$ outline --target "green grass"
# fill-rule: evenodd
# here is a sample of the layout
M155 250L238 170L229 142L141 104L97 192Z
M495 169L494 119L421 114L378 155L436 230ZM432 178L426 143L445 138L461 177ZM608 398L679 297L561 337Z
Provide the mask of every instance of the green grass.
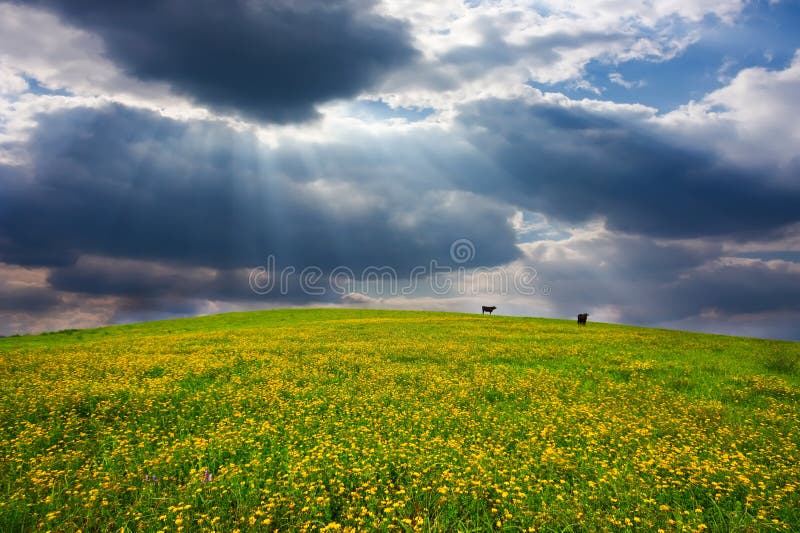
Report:
M593 323L581 328L571 321L441 313L353 310L282 310L222 315L0 339L0 530L107 531L244 531L346 529L469 531L497 530L592 531L725 531L800 530L800 344Z

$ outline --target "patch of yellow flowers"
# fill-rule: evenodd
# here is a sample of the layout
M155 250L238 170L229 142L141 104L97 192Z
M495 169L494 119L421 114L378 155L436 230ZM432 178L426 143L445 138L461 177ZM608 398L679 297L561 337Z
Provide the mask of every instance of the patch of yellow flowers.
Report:
M695 531L741 529L800 530L800 390L791 377L721 367L718 337L705 354L701 336L691 336L684 348L638 330L597 326L576 331L565 323L483 319L458 315L348 315L310 310L288 326L250 324L168 333L168 323L133 334L125 331L64 342L5 341L0 346L0 529L143 531L406 531L587 529L594 530ZM693 388L699 359L712 366L701 378L715 381ZM663 360L652 355L660 341L676 355Z

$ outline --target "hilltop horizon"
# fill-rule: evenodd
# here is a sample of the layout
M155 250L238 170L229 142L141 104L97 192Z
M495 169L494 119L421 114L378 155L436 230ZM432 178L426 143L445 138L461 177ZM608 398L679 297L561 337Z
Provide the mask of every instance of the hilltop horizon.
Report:
M156 318L142 321L108 324L85 328L74 328L17 334L3 335L0 338L12 338L82 332L127 326L152 325L163 323L190 321L196 319L213 318L217 317L222 318L228 315L264 314L271 313L279 314L283 311L330 312L342 311L346 316L348 311L363 311L367 313L445 315L460 315L469 316L482 314L477 312L440 310L386 308L347 306L334 306L324 307L304 306L302 307L279 307L264 309L239 310L188 316L163 318ZM796 339L778 339L766 337L761 337L671 328L658 328L633 324L627 324L612 322L602 322L590 319L587 323L608 326L616 326L646 330L662 331L769 341L792 342L800 342ZM524 315L505 315L501 313L491 314L492 318L530 319L534 321L557 321L572 324L576 323L575 319L566 317L555 317Z

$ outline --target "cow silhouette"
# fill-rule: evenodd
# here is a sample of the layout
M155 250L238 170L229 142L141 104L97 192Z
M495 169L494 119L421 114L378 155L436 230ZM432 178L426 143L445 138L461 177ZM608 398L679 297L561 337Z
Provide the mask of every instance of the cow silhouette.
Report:
M590 315L587 313L582 313L577 315L577 324L579 325L583 325L585 326L587 321L587 317Z
M487 312L491 315L494 310L498 307L494 306L482 306L482 314L484 314Z

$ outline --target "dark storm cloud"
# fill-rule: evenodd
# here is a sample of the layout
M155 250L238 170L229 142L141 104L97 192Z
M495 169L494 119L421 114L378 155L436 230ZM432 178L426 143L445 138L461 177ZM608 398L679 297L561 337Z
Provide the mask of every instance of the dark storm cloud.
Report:
M784 311L800 312L800 264L778 261L764 262L756 260L744 260L723 262L698 270L678 280L670 287L677 305L672 306L673 317L680 317L690 314L691 310L699 306L703 308L729 314L739 314Z
M57 307L62 301L57 293L45 287L0 287L0 312L7 310L18 312L43 312Z
M485 153L504 171L505 179L497 178L479 185L478 191L500 195L530 210L542 212L562 221L580 223L598 217L605 217L609 228L626 232L661 237L689 237L719 235L738 235L752 237L800 220L800 188L776 185L768 168L762 174L739 169L723 162L710 153L683 148L641 127L606 114L545 104L528 105L518 101L489 100L462 108L459 120L474 146Z
M433 259L448 264L450 245L455 238L470 238L478 248L481 264L500 264L516 257L515 236L507 220L512 210L474 195L435 191L428 182L423 190L405 185L405 194L390 195L368 181L375 173L368 167L363 175L348 168L332 168L296 181L286 173L287 164L247 134L238 134L216 123L180 123L150 113L114 106L100 110L78 109L40 117L40 124L26 147L32 164L27 172L0 166L5 208L0 213L0 260L13 264L63 266L86 254L220 268L249 267L263 264L268 254L275 254L279 267L316 265L326 270L342 264L352 268L387 265L404 272ZM343 180L351 175L364 182ZM131 291L139 290L132 281Z
M177 91L215 109L268 121L287 122L313 118L316 114L314 105L331 99L352 97L379 80L385 73L412 60L417 53L410 45L406 27L398 21L380 17L370 12L370 2L366 0L307 0L302 2L235 0L37 0L24 3L51 9L70 22L100 36L103 40L109 57L131 75L143 80L167 82Z
M675 243L659 244L646 237L605 232L599 235L592 235L565 241L536 243L528 247L526 261L537 268L552 287L553 297L550 301L561 316L571 316L580 312L594 313L603 307L612 306L621 314L621 321L631 323L651 323L666 316L673 317L677 293L669 288L683 275L720 256L720 246L712 243L692 246ZM697 299L689 298L688 302L680 302L681 311L696 315L703 304Z
M217 272L200 269L173 267L139 261L118 261L96 258L88 260L82 258L73 265L51 269L47 279L50 286L58 290L95 295L112 295L141 298L158 297L166 294L179 295L185 297L197 297L201 288L207 293L209 286L217 281Z
M800 269L797 264L778 262L763 262L755 260L747 262L733 262L723 259L691 271L685 272L672 282L652 286L622 307L622 320L629 323L648 324L674 322L693 317L703 317L707 321L715 321L721 325L738 316L779 315L783 313L787 316L800 314ZM798 328L788 325L777 337L798 339ZM642 298L646 293L650 298Z
M571 283L582 280L595 284L605 279L619 279L628 282L651 282L658 283L671 282L681 273L700 266L720 256L722 247L714 242L686 244L676 243L658 243L651 239L640 236L608 233L575 242L543 242L532 245L526 255L533 264L553 263L552 273L553 279Z
M332 301L339 298L336 294L315 295L304 292L299 284L299 274L286 278L285 290L276 283L275 289L265 294L256 293L249 287L250 269L233 269L229 270L166 264L155 261L141 261L95 257L83 257L71 266L52 268L46 279L51 288L60 291L95 296L111 295L120 297L126 309L145 309L176 305L187 300L202 302L223 300L243 302L250 301L265 302L277 300L286 303L303 303L309 301ZM321 286L325 283L321 281L315 284Z
M735 317L765 314L800 314L800 264L782 261L767 262L753 259L722 258L721 246L713 241L688 243L656 243L645 237L605 233L567 241L539 243L530 247L526 260L545 273L553 291L552 304L561 316L569 316L578 312L603 313L604 308L613 307L620 322L647 325L684 322L681 327L691 327L687 319L701 317L709 330L733 332L723 326ZM780 332L772 326L770 335L785 338L797 338L796 328L784 327Z

